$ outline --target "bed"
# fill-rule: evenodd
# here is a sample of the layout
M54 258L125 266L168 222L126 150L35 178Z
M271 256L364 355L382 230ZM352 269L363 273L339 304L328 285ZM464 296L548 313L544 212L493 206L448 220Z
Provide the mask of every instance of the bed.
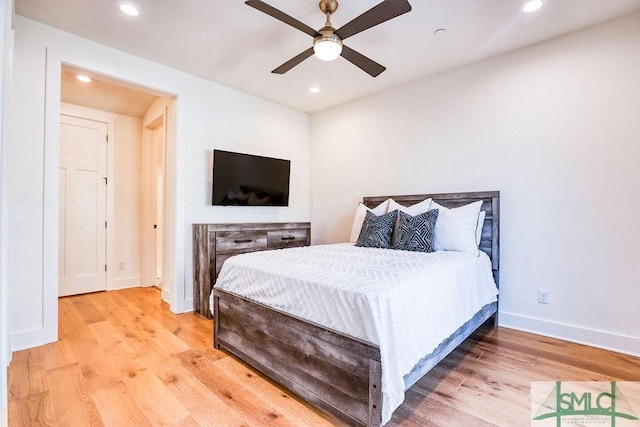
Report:
M397 405L397 397L388 391L393 389L388 377L395 366L398 353L392 357L386 340L381 348L367 331L346 333L339 325L327 325L330 321L311 321L306 315L292 314L255 300L252 296L242 296L235 289L224 290L215 285L213 294L214 320L214 346L229 352L314 405L354 425L378 426L386 422ZM487 260L495 285L499 284L499 192L474 192L468 193L428 194L409 196L390 196L397 202L408 207L429 198L446 208L455 208L480 200L485 214L479 246L482 255L476 258ZM497 326L498 300L485 304L469 313L457 325L455 330L439 341L437 346L414 364L412 369L403 368L400 386L405 390L409 388L478 328L490 318ZM369 209L377 206L389 196L364 197L363 202ZM324 249L312 247L299 254L316 257L316 252ZM340 255L344 247L328 248ZM241 270L232 270L228 274L245 275ZM447 253L436 256L450 258L458 255ZM345 314L346 323L355 323L349 315ZM405 254L393 254L394 258L403 258ZM404 252L383 249L378 251ZM278 255L269 253L267 257Z

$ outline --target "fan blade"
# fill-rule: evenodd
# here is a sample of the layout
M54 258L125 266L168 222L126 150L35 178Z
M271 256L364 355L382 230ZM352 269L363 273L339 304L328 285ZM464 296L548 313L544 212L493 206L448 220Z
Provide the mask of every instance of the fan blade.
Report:
M283 22L313 37L319 34L316 30L299 21L294 18L271 6L259 0L248 0L244 3L250 6Z
M343 45L341 56L372 76L372 77L376 77L384 71L386 70L386 68L372 60L352 49L348 47Z
M367 11L341 27L335 33L343 40L365 30L387 21L410 11L411 7L407 0L386 0Z
M293 58L283 64L272 71L272 73L279 74L283 74L285 73L306 59L312 56L314 52L313 48L309 48Z

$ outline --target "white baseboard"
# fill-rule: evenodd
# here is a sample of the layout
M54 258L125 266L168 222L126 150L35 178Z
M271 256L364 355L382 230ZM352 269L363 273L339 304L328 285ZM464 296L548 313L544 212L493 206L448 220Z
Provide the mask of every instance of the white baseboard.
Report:
M500 312L499 317L499 326L500 326L546 336L585 345L630 355L640 357L640 337L636 337L618 334L606 331L592 329L530 317L523 316L511 313Z
M113 286L108 289L108 291L140 287L141 285L141 280L140 276L130 276L132 277L119 278L114 280Z
M171 304L171 288L165 286L164 282L163 285L161 289L161 296L162 300L168 304Z
M56 336L49 336L49 331L45 328L40 328L17 332L10 334L10 339L11 351L13 352L31 348L57 341L57 326L56 329Z
M193 304L193 298L189 298L184 300L184 308L183 313L193 312L194 311Z

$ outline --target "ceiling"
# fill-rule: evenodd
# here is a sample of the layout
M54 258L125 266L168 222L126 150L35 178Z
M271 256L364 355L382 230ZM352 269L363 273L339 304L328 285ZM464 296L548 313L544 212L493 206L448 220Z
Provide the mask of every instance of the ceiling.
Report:
M61 72L61 102L73 104L108 112L142 119L153 103L157 100L159 96L120 81L115 81L103 75L67 65L63 65ZM82 82L77 79L78 74L91 78L92 82Z
M345 40L346 45L388 68L380 76L373 78L342 58L325 63L312 56L284 75L271 74L271 70L310 47L313 38L244 4L243 0L130 0L140 9L140 16L135 18L123 15L117 8L117 0L14 0L17 14L121 50L304 112L315 112L473 62L545 40L640 10L640 0L545 0L544 6L535 13L526 15L520 11L522 0L410 0L412 11ZM313 28L323 27L324 19L316 0L264 0L269 4ZM381 0L340 0L339 8L331 18L336 29L376 5ZM315 94L308 91L313 85L321 91Z

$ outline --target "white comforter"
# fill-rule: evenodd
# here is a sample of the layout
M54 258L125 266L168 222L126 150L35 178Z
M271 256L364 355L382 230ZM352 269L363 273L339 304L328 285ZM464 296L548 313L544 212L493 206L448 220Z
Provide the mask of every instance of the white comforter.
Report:
M382 424L389 420L393 412L404 400L404 375L485 305L496 300L498 291L492 277L490 259L482 251L479 256L458 252L444 252L427 253L356 247L350 244L336 244L251 253L235 256L226 260L215 286L225 290L378 345L381 353L383 406L382 411Z

